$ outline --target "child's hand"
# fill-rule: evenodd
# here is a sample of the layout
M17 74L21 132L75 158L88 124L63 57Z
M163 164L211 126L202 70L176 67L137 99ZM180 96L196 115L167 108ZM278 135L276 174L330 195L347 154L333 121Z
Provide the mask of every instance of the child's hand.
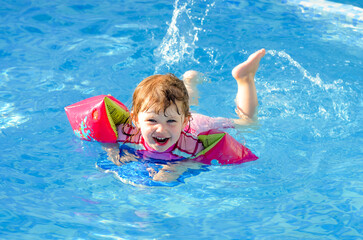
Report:
M107 152L108 158L112 162L117 165L121 165L120 160L119 148L117 143L102 143L102 149Z
M202 164L201 163L190 160L186 160L177 163L173 163L165 165L162 168L159 172L151 174L151 177L152 175L154 181L169 182L175 181L176 180L185 172L189 169L197 169L201 168Z
M153 179L154 181L169 182L176 181L174 180L178 179L182 172L181 173L174 167L168 166L170 165L166 165L156 173L154 171Z
M120 156L120 152L118 143L103 143L102 145L102 149L105 150L108 156L108 159L114 163L114 164L119 166L132 161L137 161L136 157L132 154L128 153L127 151L123 152L122 157Z

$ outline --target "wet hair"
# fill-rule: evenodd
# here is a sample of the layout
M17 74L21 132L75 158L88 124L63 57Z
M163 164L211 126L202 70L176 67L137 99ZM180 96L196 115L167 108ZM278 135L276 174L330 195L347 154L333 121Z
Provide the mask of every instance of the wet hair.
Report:
M177 112L179 115L183 114L186 118L191 116L189 109L189 97L188 92L185 86L183 81L178 78L174 75L169 73L164 75L153 75L144 79L136 88L133 95L132 108L133 116L131 120L135 120L139 113L151 109L157 113L164 112L162 113L166 114L166 109L173 104L176 106ZM177 101L182 102L181 109L178 109Z

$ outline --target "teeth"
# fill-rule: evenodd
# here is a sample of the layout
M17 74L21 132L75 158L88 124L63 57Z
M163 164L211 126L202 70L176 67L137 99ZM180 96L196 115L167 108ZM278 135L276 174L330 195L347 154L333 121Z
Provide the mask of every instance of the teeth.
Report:
M158 140L162 141L166 139L167 138L155 138Z
M163 142L167 140L169 138L163 138L155 137L156 140L160 142Z

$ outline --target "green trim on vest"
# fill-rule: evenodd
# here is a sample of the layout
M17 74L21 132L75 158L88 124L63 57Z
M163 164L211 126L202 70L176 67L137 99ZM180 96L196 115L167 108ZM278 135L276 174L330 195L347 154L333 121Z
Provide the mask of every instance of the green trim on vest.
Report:
M204 149L195 156L195 158L206 153L217 145L220 140L224 137L226 133L220 133L216 134L204 135L199 135L198 138L202 143L204 147Z
M117 104L112 100L107 97L104 98L105 107L108 119L112 128L115 133L116 137L118 136L117 127L115 126L126 122L129 117L129 113Z

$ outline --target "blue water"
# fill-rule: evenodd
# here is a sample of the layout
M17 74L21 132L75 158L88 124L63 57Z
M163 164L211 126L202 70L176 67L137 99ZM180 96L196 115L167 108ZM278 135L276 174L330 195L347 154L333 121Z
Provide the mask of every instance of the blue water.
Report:
M303 7L294 1L221 1L188 0L128 1L42 1L0 1L0 204L0 239L359 239L363 239L362 110L363 42L363 23L356 14L328 12L317 7ZM98 170L95 166L103 152L97 143L83 142L74 136L63 109L67 105L98 94L111 94L130 106L132 91L139 81L154 73L172 72L179 76L186 70L194 69L205 73L206 80L199 88L201 96L200 105L193 110L213 116L236 117L234 110L235 83L230 74L232 68L247 58L249 54L262 47L268 50L256 78L259 102L259 129L229 130L234 137L243 142L261 158L257 161L235 166L213 166L207 171L186 179L184 184L173 187L138 187L123 183L112 175Z

